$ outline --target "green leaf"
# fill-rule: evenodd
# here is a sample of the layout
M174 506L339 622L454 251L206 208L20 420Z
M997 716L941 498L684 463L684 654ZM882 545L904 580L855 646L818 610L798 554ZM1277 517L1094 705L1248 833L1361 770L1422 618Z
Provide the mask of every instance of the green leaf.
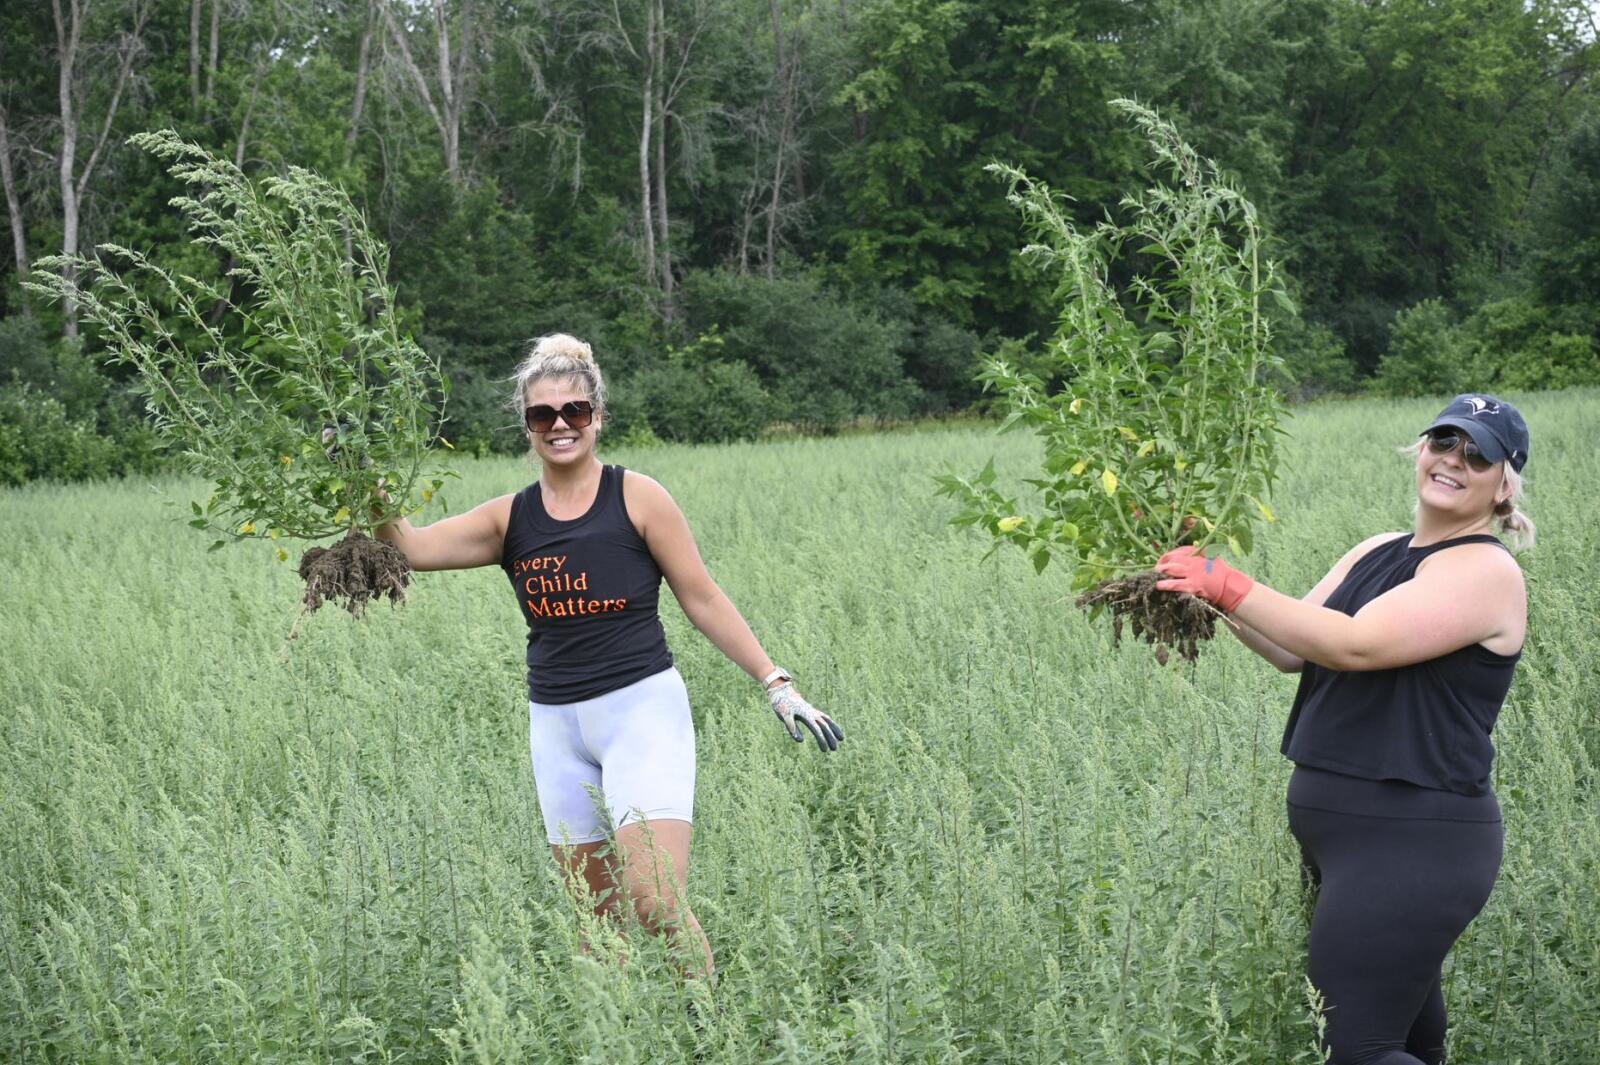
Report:
M208 548L208 552L214 552L220 549L226 545L228 541L221 539L211 542Z
M1050 561L1050 553L1048 549L1042 547L1032 555L1033 565L1036 573L1042 573L1048 565Z

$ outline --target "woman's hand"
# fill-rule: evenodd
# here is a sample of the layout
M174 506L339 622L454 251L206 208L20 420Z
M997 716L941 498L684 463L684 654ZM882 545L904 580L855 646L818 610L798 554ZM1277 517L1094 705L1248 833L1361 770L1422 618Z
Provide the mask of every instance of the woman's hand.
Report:
M1157 590L1187 593L1207 600L1226 613L1232 613L1256 585L1253 579L1230 566L1220 557L1208 558L1197 548L1191 545L1177 548L1166 553L1158 560L1155 569L1169 578L1157 582Z
M824 752L837 750L844 737L843 729L827 715L818 710L798 693L792 680L786 680L766 692L773 709L791 738L800 743L804 739L801 726L810 731Z

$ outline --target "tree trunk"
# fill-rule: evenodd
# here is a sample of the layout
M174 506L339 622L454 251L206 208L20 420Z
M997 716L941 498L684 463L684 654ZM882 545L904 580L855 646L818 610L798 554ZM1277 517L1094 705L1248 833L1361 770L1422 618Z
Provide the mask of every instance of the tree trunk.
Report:
M669 237L669 221L666 176L667 102L665 98L665 17L663 0L649 0L653 9L655 32L652 48L652 65L660 75L654 79L657 96L655 120L657 124L654 147L655 157L655 201L658 251L657 258L661 287L667 301L669 319L674 282Z
M452 186L459 186L463 177L460 161L460 129L469 95L468 86L472 61L472 35L473 19L472 0L464 0L456 58L452 60L448 23L441 0L436 0L429 6L434 18L437 51L438 100L412 54L405 30L394 17L391 0L378 0L390 37L398 51L402 66L420 100L430 115L440 136L446 167Z
M212 4L209 30L208 59L204 95L204 100L208 112L214 101L216 75L219 67L220 21L220 12L221 0L211 0Z
M190 21L190 44L189 67L191 102L192 110L198 114L200 105L200 40L201 14L203 0L191 0Z
M60 114L62 144L58 161L58 180L63 212L62 254L72 256L78 252L79 207L75 177L79 119L72 89L77 55L81 39L81 13L76 0L72 0L70 27L64 18L60 0L52 0L58 52L58 103ZM76 316L77 303L71 294L71 286L76 280L76 268L70 262L62 270L69 287L63 301L64 335L70 338L78 336L79 328Z
M30 270L26 239L25 223L11 163L11 152L6 111L0 106L0 180L4 186L18 278L25 278ZM22 313L27 314L31 313L29 305L25 300L21 304Z
M111 93L100 128L80 172L77 158L82 119L76 83L86 8L85 0L68 0L68 14L63 13L61 0L51 0L57 39L58 95L62 138L58 174L62 205L62 255L72 257L79 253L81 207L94 171L107 142L136 57L142 46L141 35L148 8L137 0L132 7L132 26L123 42ZM69 294L63 298L64 335L70 338L79 335L76 301ZM62 273L69 285L76 282L77 270L68 262Z
M370 51L374 25L370 1L365 7L365 18L359 51L355 90L346 142L347 150L347 158L353 155L364 111L364 106L370 69Z
M644 266L647 279L654 283L657 270L651 176L651 138L654 127L653 111L655 100L655 72L653 64L654 51L651 45L655 31L654 22L655 7L654 0L647 0L647 35L645 53L645 71L642 93L642 109L639 148L639 166L644 247Z
M773 174L766 223L765 272L768 279L774 279L777 248L778 218L784 181L784 170L788 148L788 137L792 116L793 92L788 60L786 56L779 0L768 0L774 38L775 56L775 86L778 97L779 115L777 139L774 154Z

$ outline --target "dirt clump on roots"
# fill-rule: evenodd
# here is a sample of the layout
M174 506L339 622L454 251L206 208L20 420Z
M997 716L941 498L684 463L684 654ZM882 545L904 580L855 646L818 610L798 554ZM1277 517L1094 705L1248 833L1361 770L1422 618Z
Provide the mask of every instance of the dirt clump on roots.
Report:
M368 603L387 597L393 605L403 601L411 579L412 570L404 555L389 543L352 530L346 538L327 548L314 547L307 550L300 561L299 572L306 585L303 601L307 613L317 611L326 600L343 606L354 616L361 617Z
M1119 645L1126 625L1131 626L1134 637L1153 645L1158 663L1166 665L1173 648L1186 660L1192 662L1197 659L1199 642L1213 638L1219 610L1194 595L1159 591L1155 586L1164 576L1152 569L1124 577L1108 580L1081 594L1075 601L1077 606L1087 609L1108 609L1111 613L1114 639Z

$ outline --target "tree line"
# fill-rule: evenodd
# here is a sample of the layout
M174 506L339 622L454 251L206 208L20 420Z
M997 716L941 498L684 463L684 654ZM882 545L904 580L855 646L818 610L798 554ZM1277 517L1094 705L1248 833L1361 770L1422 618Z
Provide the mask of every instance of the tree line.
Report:
M1020 225L984 164L1000 159L1068 192L1076 220L1093 223L1148 181L1138 137L1106 104L1120 95L1151 102L1235 179L1259 208L1295 304L1274 323L1296 393L1541 388L1600 382L1600 113L1596 14L1581 0L896 0L53 0L0 12L0 174L11 241L0 275L0 482L115 472L152 461L144 420L68 306L45 306L19 286L35 258L115 240L202 273L227 266L181 240L170 178L125 141L135 131L170 127L256 173L308 166L348 188L392 249L392 270L412 331L452 378L446 435L470 450L516 450L521 438L499 401L504 379L527 337L560 329L591 339L615 386L614 431L638 440L747 438L778 420L805 428L960 411L982 401L973 379L980 353L1006 351L1023 363L1057 327L1058 295L1018 259Z

